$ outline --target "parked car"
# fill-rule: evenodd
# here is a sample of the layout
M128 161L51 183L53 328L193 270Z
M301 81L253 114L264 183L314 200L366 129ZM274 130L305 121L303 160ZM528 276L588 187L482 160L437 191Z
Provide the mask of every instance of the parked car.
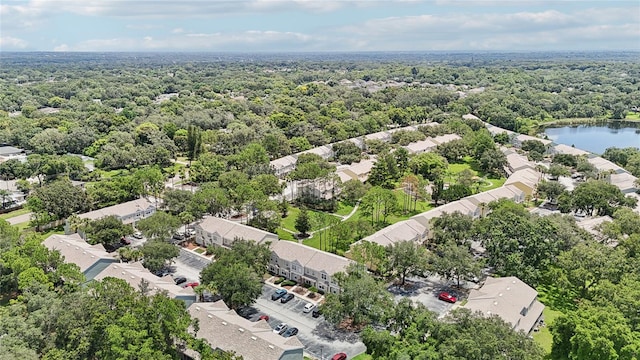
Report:
M187 283L184 287L194 287L192 288L199 286L199 283L197 282L189 282L191 283Z
M287 293L280 299L281 303L286 303L293 299L294 297L295 296L291 293Z
M311 303L307 303L304 307L303 311L304 313L308 313L312 311L315 307L315 304Z
M173 239L178 240L184 240L185 238L185 234L182 232L178 232L173 235Z
M130 245L132 241L131 240L131 239L125 236L124 235L121 239L121 243L125 245Z
M137 239L141 239L143 238L143 234L139 231L137 231L133 233L133 237Z
M186 282L187 281L186 277L182 276L176 276L174 279L175 283L178 285Z
M163 277L170 274L171 272L171 270L165 267L155 272L154 274L159 277Z
M270 317L267 315L261 315L259 318L259 320L262 320L269 321Z
M333 360L345 360L347 359L347 355L344 353L337 353L330 359Z
M281 335L286 338L287 337L295 336L298 332L298 328L294 327L290 327Z
M187 235L190 236L195 236L196 234L196 233L195 229L188 229L187 231Z
M289 326L285 323L280 323L274 328L273 332L276 333L281 334L285 332L288 327Z
M450 303L455 303L457 300L457 298L453 295L447 292L443 291L438 296L439 299Z
M313 311L312 313L312 317L317 318L322 314L321 310L320 309L316 307Z
M283 297L288 292L284 289L277 289L274 293L273 295L272 293L271 299L274 301L279 299Z

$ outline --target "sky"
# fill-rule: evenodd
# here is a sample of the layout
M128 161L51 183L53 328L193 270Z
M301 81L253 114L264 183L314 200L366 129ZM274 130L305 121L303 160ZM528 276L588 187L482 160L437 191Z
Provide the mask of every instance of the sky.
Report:
M143 51L216 52L434 51L575 51L640 50L640 0L597 1L557 0L385 0L124 0L0 0L0 51Z

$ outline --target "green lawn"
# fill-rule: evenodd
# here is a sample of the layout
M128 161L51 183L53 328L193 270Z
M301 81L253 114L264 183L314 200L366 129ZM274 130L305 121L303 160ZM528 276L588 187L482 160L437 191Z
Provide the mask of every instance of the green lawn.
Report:
M538 299L546 306L543 313L545 325L540 330L540 331L533 334L534 339L547 353L547 358L548 358L551 350L552 342L552 335L549 330L549 325L551 325L555 319L567 311L575 309L576 305L572 300L573 297L560 292L558 288L554 287L540 286L536 289L538 292Z
M280 228L278 228L276 232L279 238L279 239L286 240L295 240L293 234L290 233Z
M640 112L636 113L630 112L626 114L625 120L640 120Z
M300 212L300 209L292 206L289 206L288 213L287 217L283 218L281 222L281 227L285 228L292 231L297 232L295 228L295 222ZM316 217L320 212L312 210L308 210L309 216L310 214L312 226L310 232L318 229L322 226L315 221Z
M354 206L349 205L341 201L338 204L338 208L336 212L334 212L334 214L342 216L346 216L347 215L353 210Z
M362 353L352 358L352 360L371 360L373 359L371 355L364 353Z
M534 341L538 343L544 350L546 354L550 354L552 345L552 335L549 329L549 325L553 323L553 322L558 316L562 315L562 312L552 309L548 306L546 306L543 312L544 322L545 320L545 326L541 327L540 331L533 333L533 337Z
M464 161L461 163L455 163L449 164L448 170L448 174L445 178L445 182L452 184L457 181L457 175L461 172L466 169L470 170L475 176L482 177L484 176L484 174L474 169L473 159L469 157L465 157ZM497 178L487 177L485 182L484 180L479 187L480 192L491 190L502 186L506 180L506 178Z
M24 208L6 213L0 215L0 218L5 219L7 219L15 217L29 213L31 211L27 208Z

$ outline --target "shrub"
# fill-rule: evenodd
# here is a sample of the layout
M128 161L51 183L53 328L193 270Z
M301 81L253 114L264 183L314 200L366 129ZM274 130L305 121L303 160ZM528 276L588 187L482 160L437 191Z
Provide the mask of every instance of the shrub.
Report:
M326 293L322 290L318 290L317 292L322 295L323 295Z
M286 280L281 283L281 286L295 286L297 283L295 281L291 280Z
M280 277L274 282L277 286L277 284L281 284L284 280L285 282L285 278L284 277Z
M214 247L212 246L208 246L206 249L205 255L212 255L214 252Z
M318 290L315 286L311 286L309 289L310 291L316 293L314 292L318 292Z

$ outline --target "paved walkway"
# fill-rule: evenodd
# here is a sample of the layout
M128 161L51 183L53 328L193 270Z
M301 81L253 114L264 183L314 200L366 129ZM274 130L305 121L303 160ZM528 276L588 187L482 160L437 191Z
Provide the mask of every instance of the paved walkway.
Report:
M359 200L350 213L344 216L335 214L329 214L340 218L341 218L340 222L343 222L347 220L354 215L357 210L358 210L360 204ZM303 240L312 238L315 233L325 230L330 228L330 226L326 226L326 227L316 230L312 231L309 232L309 236L307 238L303 239L298 239L299 244L300 242L301 244ZM295 236L297 232L281 227L282 230L291 234Z
M14 225L30 221L32 213L30 212L25 214L24 214L10 218L6 219L6 220L10 225Z

